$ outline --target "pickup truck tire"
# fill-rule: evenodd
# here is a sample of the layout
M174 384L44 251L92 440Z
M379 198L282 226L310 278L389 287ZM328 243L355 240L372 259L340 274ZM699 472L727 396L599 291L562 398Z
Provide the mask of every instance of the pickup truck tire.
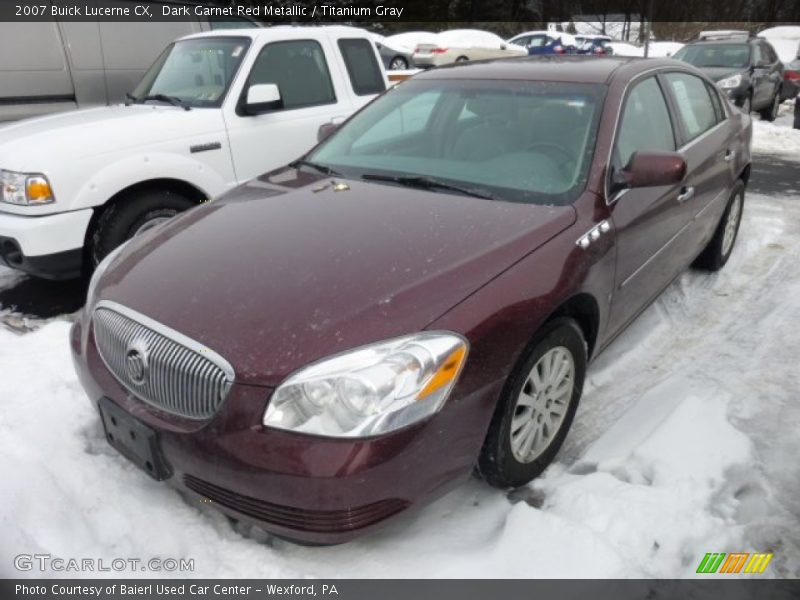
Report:
M150 190L132 193L121 198L104 209L99 218L92 237L91 256L93 268L112 250L129 239L166 219L171 218L189 208L194 207L195 203L183 196L174 192L159 190Z
M552 462L566 437L581 397L587 362L587 347L580 327L573 319L558 318L547 322L535 336L527 352L507 380L496 409L478 461L477 474L491 485L502 489L523 486L537 476Z
M694 267L710 271L718 271L726 264L733 250L741 221L744 203L745 186L741 178L736 184L732 192L727 206L721 218L713 236L706 247L693 263Z

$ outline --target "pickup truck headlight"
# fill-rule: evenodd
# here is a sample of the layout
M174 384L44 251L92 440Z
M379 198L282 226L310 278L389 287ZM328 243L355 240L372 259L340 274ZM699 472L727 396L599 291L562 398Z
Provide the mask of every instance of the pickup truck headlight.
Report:
M326 437L359 438L383 434L407 426L435 413L440 409L453 387L464 365L468 350L467 342L459 335L448 332L423 332L358 348L308 366L295 373L275 390L263 418L263 424L268 427Z
M51 203L56 201L48 179L43 174L19 173L0 169L0 201L20 205L37 205Z
M739 73L736 74L717 81L717 86L723 89L730 89L738 87L742 81L742 75Z

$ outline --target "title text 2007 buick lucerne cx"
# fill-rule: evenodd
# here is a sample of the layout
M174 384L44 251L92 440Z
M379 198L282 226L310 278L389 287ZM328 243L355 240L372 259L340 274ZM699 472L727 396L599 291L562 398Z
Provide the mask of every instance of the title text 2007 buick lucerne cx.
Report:
M98 408L109 442L156 479L168 480L190 496L204 498L234 518L257 523L280 536L312 543L334 543L352 538L410 506L433 500L475 471L500 488L526 484L553 460L576 413L588 361L612 340L689 264L717 270L727 262L737 234L750 167L751 118L734 109L705 76L690 66L667 60L574 57L473 63L423 73L380 96L293 165L269 173L136 238L101 263L90 286L86 307L72 330L71 343L81 382Z

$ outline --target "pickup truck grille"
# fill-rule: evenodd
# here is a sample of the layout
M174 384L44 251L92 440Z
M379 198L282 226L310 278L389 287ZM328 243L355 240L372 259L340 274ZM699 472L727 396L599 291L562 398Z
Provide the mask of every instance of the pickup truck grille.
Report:
M210 419L218 410L227 395L234 380L234 372L230 364L211 350L179 333L131 309L113 302L101 301L93 313L94 336L99 353L108 369L121 384L136 397L161 410L190 419Z

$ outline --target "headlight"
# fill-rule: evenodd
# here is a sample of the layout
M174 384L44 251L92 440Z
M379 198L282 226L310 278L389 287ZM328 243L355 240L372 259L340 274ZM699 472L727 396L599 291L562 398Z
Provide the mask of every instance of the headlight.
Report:
M95 298L96 288L99 280L117 256L120 254L123 249L131 240L128 240L107 254L94 270L87 290L86 303L87 310L91 311L91 310L95 303Z
M7 203L22 205L35 205L51 203L56 201L48 179L43 174L18 173L10 171L0 170L0 200Z
M742 80L742 75L738 73L736 74L722 79L717 82L717 86L724 89L735 88L741 84Z
M461 336L447 332L424 332L358 348L303 368L287 379L274 393L263 418L263 424L269 427L321 436L355 438L379 435L407 426L435 413L440 409L453 387L463 367L468 350L467 343Z

